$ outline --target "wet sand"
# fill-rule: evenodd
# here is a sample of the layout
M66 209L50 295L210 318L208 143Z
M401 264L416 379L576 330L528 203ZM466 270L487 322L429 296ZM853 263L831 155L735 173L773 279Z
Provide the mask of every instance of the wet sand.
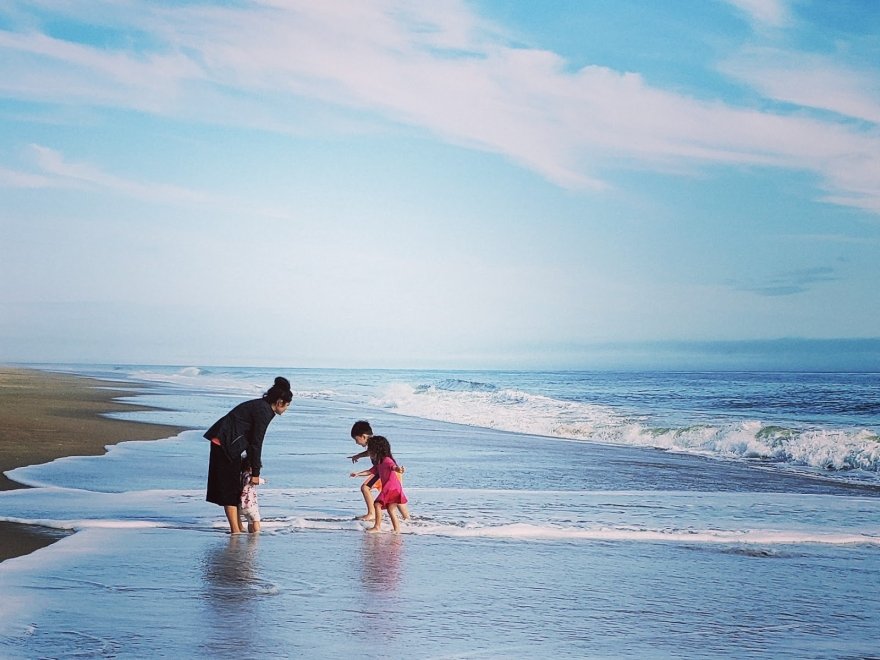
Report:
M118 397L132 394L134 388L128 384L108 382L24 368L0 366L0 491L24 487L1 474L18 467L44 463L66 456L99 455L105 453L105 447L122 441L161 439L177 434L183 429L178 427L116 420L105 417L104 413L141 410L145 408L113 400ZM66 533L61 531L0 521L0 561L29 553L50 544Z

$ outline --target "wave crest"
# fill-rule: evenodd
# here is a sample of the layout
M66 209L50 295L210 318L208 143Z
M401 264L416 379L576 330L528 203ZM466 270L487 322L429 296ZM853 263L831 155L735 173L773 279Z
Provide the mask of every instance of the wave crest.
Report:
M435 384L423 384L416 387L414 391L423 392L437 391L446 392L493 392L499 389L495 385L488 383L452 378L441 380Z
M653 427L641 419L627 417L609 406L562 400L512 389L469 387L468 381L442 382L436 386L395 384L373 403L404 415L520 433L611 444L651 447L671 451L692 453L722 458L775 462L809 467L826 471L861 471L880 474L880 436L867 429L790 428L755 420L693 425L679 428Z

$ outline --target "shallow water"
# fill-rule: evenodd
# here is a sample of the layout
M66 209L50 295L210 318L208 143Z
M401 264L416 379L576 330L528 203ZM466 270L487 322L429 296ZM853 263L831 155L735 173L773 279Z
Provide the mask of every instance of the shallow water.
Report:
M258 537L226 535L220 509L203 501L208 445L197 430L164 441L123 443L101 457L72 458L14 471L12 477L41 487L0 493L2 518L72 529L78 533L33 554L0 564L0 657L334 657L505 658L537 653L563 657L719 657L858 658L876 655L880 609L880 493L869 472L856 478L776 463L538 436L399 415L396 408L371 407L375 395L336 395L298 397L291 411L270 425L264 455L266 484L259 494L265 529ZM367 535L355 517L363 506L347 455L357 450L347 434L352 421L363 416L391 439L396 457L408 467L404 482L414 516L401 535ZM131 416L204 428L248 392L153 383L141 400L173 409ZM321 384L313 373L315 392L335 392L336 382Z
M26 657L86 654L149 658L165 653L179 657L339 657L356 653L368 657L514 657L536 650L562 657L860 657L873 652L876 639L876 577L876 551L864 548L721 547L690 544L607 542L544 542L298 531L231 538L206 531L143 530L92 530L67 540L41 568L38 582L27 571L4 575L4 585L39 597L41 611L31 611L31 624L4 642L4 653Z

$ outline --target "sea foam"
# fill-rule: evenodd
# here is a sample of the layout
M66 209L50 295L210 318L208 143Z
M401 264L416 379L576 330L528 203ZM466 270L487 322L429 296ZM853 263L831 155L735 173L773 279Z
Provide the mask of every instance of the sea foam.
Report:
M871 430L863 428L798 428L754 420L741 420L670 428L653 426L643 418L629 417L609 406L557 399L513 389L506 389L462 381L444 381L435 385L393 384L373 404L404 415L526 434L620 445L642 446L730 459L746 459L791 464L829 471L861 471L868 480L875 480L880 469L880 438Z

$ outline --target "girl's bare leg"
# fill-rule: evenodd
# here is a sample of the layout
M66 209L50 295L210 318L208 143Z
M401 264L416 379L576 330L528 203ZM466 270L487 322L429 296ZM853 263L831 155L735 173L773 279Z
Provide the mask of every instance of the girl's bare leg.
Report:
M230 533L235 534L241 533L242 531L238 507L234 505L230 506L224 506L225 513L230 527Z
M388 513L392 526L394 533L399 533L400 529L399 522L397 517L398 505L396 504L388 504Z
M374 504L375 514L375 519L374 526L365 530L368 532L375 533L381 531L382 515L383 510L381 506Z
M403 520L408 520L410 517L409 509L407 503L398 505L401 516Z
M260 532L260 520L249 522L248 527L248 533L256 533Z
M365 502L367 511L365 515L359 517L359 520L373 520L375 517L375 510L374 503L370 487L368 486L366 480L361 486L361 492Z

